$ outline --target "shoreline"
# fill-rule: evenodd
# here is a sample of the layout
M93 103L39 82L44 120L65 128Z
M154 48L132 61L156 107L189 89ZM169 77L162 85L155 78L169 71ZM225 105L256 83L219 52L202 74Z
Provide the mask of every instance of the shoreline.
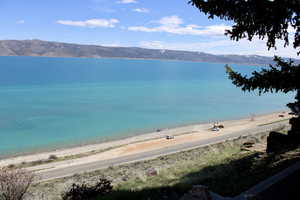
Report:
M148 58L138 58L120 57L77 57L73 56L68 57L64 56L13 56L15 55L11 56L0 56L1 57L28 57L47 58L64 58L68 59L69 58L88 59L107 59L126 60L131 60L144 61L142 60L149 61L166 61L183 62L202 63L222 64L241 65L252 66L259 67L263 66L267 66L269 64L263 64L247 63L229 62L225 63L221 62L207 61L187 60L179 59L172 59ZM241 56L243 55L239 55L237 56ZM271 57L273 61L273 59L271 56L270 59Z
M96 152L96 154L102 153L99 151L109 151L112 149L121 148L124 146L128 146L141 143L154 142L163 139L168 135L179 137L183 136L192 137L193 133L203 132L207 132L212 127L212 123L206 122L208 123L198 123L175 127L162 129L158 132L156 131L144 133L140 133L122 138L116 138L115 140L103 141L105 142L94 141L93 143L89 143L58 148L54 149L42 150L41 151L10 155L0 157L0 167L9 164L16 164L24 162L33 162L39 160L47 160L52 154L60 158L82 154L86 154ZM275 118L278 120L282 119L286 119L290 118L287 110L278 111L270 112L267 114L254 114L255 120L258 119L254 124L264 124L266 120L262 121L259 119L267 119L272 118L274 123ZM245 117L247 116L236 119L226 120L214 120L226 125L241 127L245 126L250 120L251 116ZM284 113L285 118L279 118L278 115ZM202 137L211 137L211 135L204 135L203 133Z
M128 140L132 139L134 140L138 137L142 137L151 136L158 133L157 138L162 137L159 133L167 131L172 131L175 129L184 128L188 128L192 126L210 125L214 122L231 122L248 119L252 116L251 114L238 117L222 118L218 119L202 121L201 122L185 123L180 124L167 127L160 127L142 130L130 133L123 135L116 136L105 139L98 138L87 140L83 142L64 144L49 145L48 147L42 148L34 148L27 150L22 150L19 152L15 152L0 154L0 164L2 160L9 159L13 158L33 155L45 153L54 153L58 151L62 151L76 148L80 148L90 146L105 144L110 143L117 142L121 140ZM288 112L288 110L278 110L276 111L266 112L258 114L252 114L256 117L259 117L271 114L284 112ZM152 137L149 139L157 139ZM135 142L141 142L140 140ZM156 130L161 130L159 132Z

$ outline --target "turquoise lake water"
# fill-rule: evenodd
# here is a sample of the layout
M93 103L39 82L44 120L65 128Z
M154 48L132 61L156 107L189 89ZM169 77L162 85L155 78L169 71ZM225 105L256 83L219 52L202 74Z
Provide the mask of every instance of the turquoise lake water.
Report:
M255 93L245 93L234 86L225 74L224 64L202 63L174 61L109 59L51 58L27 57L0 57L0 154L16 153L96 141L107 140L162 128L225 119L233 119L250 116L252 114L261 114L286 109L285 104L292 100L292 95L280 94L267 94L260 96ZM242 66L232 65L236 70L248 74L259 67L252 66Z

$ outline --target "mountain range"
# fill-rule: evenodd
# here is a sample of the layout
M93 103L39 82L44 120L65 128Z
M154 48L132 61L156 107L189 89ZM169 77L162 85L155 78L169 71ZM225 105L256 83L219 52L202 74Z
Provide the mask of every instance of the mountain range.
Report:
M103 58L120 58L143 59L157 59L174 60L193 61L204 62L227 63L259 65L273 64L273 58L269 57L254 55L247 56L241 55L216 55L200 52L172 50L158 49L149 49L134 47L111 47L92 45L71 44L71 43L54 42L38 40L0 40L0 56L33 56L56 57L80 57Z

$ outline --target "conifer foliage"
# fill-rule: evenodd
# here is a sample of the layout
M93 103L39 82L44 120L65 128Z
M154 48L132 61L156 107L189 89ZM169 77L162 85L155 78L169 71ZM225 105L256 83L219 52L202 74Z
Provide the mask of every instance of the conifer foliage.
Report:
M284 47L293 43L293 47L298 51L298 56L300 53L298 50L300 46L300 0L191 0L190 3L208 16L208 18L213 18L217 17L221 19L230 21L234 23L231 30L226 30L225 34L233 40L239 41L241 39L245 38L251 41L254 37L267 40L266 45L269 49L278 47L276 45L279 39L284 41ZM300 65L295 63L291 60L285 60L275 56L274 60L276 64L263 69L260 71L254 71L250 77L246 76L234 71L226 64L226 71L233 84L245 91L259 90L260 93L271 92L286 92L297 91L296 102L288 104L292 111L299 115L300 99Z

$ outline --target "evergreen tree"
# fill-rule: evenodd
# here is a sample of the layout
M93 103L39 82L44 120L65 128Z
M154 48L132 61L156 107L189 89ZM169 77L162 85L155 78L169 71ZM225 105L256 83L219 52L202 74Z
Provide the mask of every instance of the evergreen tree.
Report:
M226 30L225 35L229 36L232 40L238 41L245 38L250 41L255 37L262 39L266 39L266 45L268 49L275 48L278 40L284 40L284 47L288 46L292 40L293 46L298 52L298 56L300 53L298 50L300 46L300 0L192 0L188 2L197 7L200 11L205 13L208 17L212 19L216 17L233 22L232 30ZM233 84L245 91L259 90L260 93L271 92L282 92L286 93L296 91L296 102L287 104L298 117L291 120L292 128L289 134L298 133L298 144L300 141L300 121L299 117L300 113L300 65L295 63L291 60L285 60L275 56L274 60L276 64L263 69L260 71L254 71L250 77L246 76L234 71L226 64L226 71ZM291 37L289 32L290 28L294 29L293 37Z
M266 44L268 48L276 48L276 40L280 39L285 41L285 46L289 45L290 41L288 30L290 25L295 31L293 39L293 46L296 50L300 45L300 0L191 0L192 5L196 6L200 11L205 13L210 18L218 17L225 20L233 21L234 23L232 30L227 30L225 34L229 36L233 40L237 41L243 38L246 38L251 41L255 35L260 39L268 39ZM286 93L292 91L298 91L296 98L300 102L300 81L296 78L300 79L299 65L295 65L292 61L285 61L279 57L275 57L274 60L277 64L274 66L270 65L270 69L264 69L259 72L254 71L251 77L244 76L239 73L235 72L228 66L226 66L226 70L235 85L242 88L244 91L248 91L257 89L261 92L276 92L281 91ZM292 106L296 104L288 104ZM297 112L294 108L293 112Z

